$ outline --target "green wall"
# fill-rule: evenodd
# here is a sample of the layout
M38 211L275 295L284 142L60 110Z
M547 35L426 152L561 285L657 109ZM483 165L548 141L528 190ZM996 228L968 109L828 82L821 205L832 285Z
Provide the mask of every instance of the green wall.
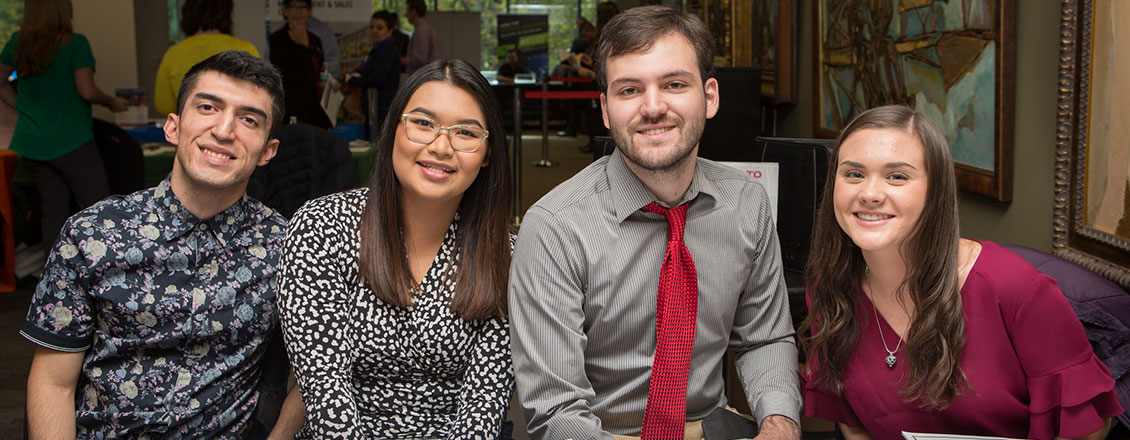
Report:
M1014 165L1013 199L1011 203L1000 203L980 195L964 192L959 195L962 236L1018 244L1045 251L1051 249L1058 61L1059 3L1050 1L1028 2L1015 1L1015 80ZM813 130L813 50L815 1L798 1L798 101L794 107L779 111L777 134L781 136L811 137Z

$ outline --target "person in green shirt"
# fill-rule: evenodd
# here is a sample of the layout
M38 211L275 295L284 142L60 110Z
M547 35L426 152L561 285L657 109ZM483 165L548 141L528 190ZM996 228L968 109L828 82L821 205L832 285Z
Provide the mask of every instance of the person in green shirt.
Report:
M9 148L22 156L34 179L40 195L42 214L42 239L47 246L52 245L65 220L71 213L72 197L80 209L91 205L110 194L104 164L93 139L91 103L107 106L113 112L125 111L129 104L123 99L107 95L96 86L94 80L94 60L89 43L84 36L73 32L71 24L73 10L71 0L25 0L24 15L19 31L12 36L0 52L0 100L16 108L18 119ZM18 74L17 91L8 80L14 68Z

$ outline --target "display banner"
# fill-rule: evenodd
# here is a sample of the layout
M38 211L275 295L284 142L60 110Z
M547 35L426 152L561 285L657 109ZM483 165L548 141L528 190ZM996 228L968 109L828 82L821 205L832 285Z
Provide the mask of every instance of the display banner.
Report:
M760 183L766 191L768 195L774 222L777 220L779 181L779 164L775 162L719 162L725 165L732 167L745 172L756 182Z
M498 29L497 33L498 37L497 53L499 64L503 63L509 50L517 50L519 57L519 62L525 65L529 72L536 74L539 79L547 75L549 62L548 49L549 26L548 15L511 15L501 14L497 16Z
M354 22L369 23L373 11L373 5L371 0L309 0L312 7L311 15L325 22ZM280 20L283 16L281 10L281 2L268 0L272 11L270 17L272 21Z

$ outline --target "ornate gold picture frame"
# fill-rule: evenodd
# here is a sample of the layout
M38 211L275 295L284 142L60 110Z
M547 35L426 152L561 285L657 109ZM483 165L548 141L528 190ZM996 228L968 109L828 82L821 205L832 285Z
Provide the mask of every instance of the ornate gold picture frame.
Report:
M1130 84L1126 84L1126 75L1130 75L1130 60L1125 55L1125 48L1130 41L1126 35L1116 33L1113 29L1130 27L1130 3L1119 0L1061 0L1061 33L1057 122L1053 244L1053 251L1056 255L1084 266L1130 289L1130 124L1125 123L1130 107Z

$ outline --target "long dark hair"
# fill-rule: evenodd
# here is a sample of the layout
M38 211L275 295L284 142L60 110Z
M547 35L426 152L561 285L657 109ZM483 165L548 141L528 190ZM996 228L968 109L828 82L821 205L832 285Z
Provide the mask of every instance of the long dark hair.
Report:
M843 390L843 370L859 339L859 323L856 317L856 301L866 265L860 250L838 224L834 204L835 185L840 150L844 140L860 130L878 128L904 130L916 136L922 145L927 177L927 190L924 208L918 221L900 251L907 270L903 286L913 302L912 319L907 336L908 369L899 391L905 400L918 402L922 408L943 410L968 384L959 366L965 341L964 316L958 282L958 264L959 230L956 187L951 154L944 136L935 123L922 114L902 105L891 105L868 110L854 119L841 133L832 155L806 270L806 283L811 303L809 313L801 327L810 337L804 339L806 348L818 365L816 383L839 395Z
M50 64L60 46L70 40L73 30L70 18L71 10L66 0L25 0L24 15L21 23L19 37L15 49L16 69L21 76L42 74Z
M379 132L378 141L379 148L369 188L368 202L361 219L359 269L362 278L379 300L402 307L411 307L413 285L400 226L403 222L401 207L401 188L392 166L392 150L401 115L411 97L422 84L434 81L445 82L466 91L476 99L485 118L488 132L486 158L488 165L482 169L462 197L459 208L457 251L459 259L455 290L449 306L454 313L468 320L505 315L508 274L511 258L509 217L511 185L508 158L500 107L493 90L476 68L461 60L439 60L428 64L409 77L396 94Z

